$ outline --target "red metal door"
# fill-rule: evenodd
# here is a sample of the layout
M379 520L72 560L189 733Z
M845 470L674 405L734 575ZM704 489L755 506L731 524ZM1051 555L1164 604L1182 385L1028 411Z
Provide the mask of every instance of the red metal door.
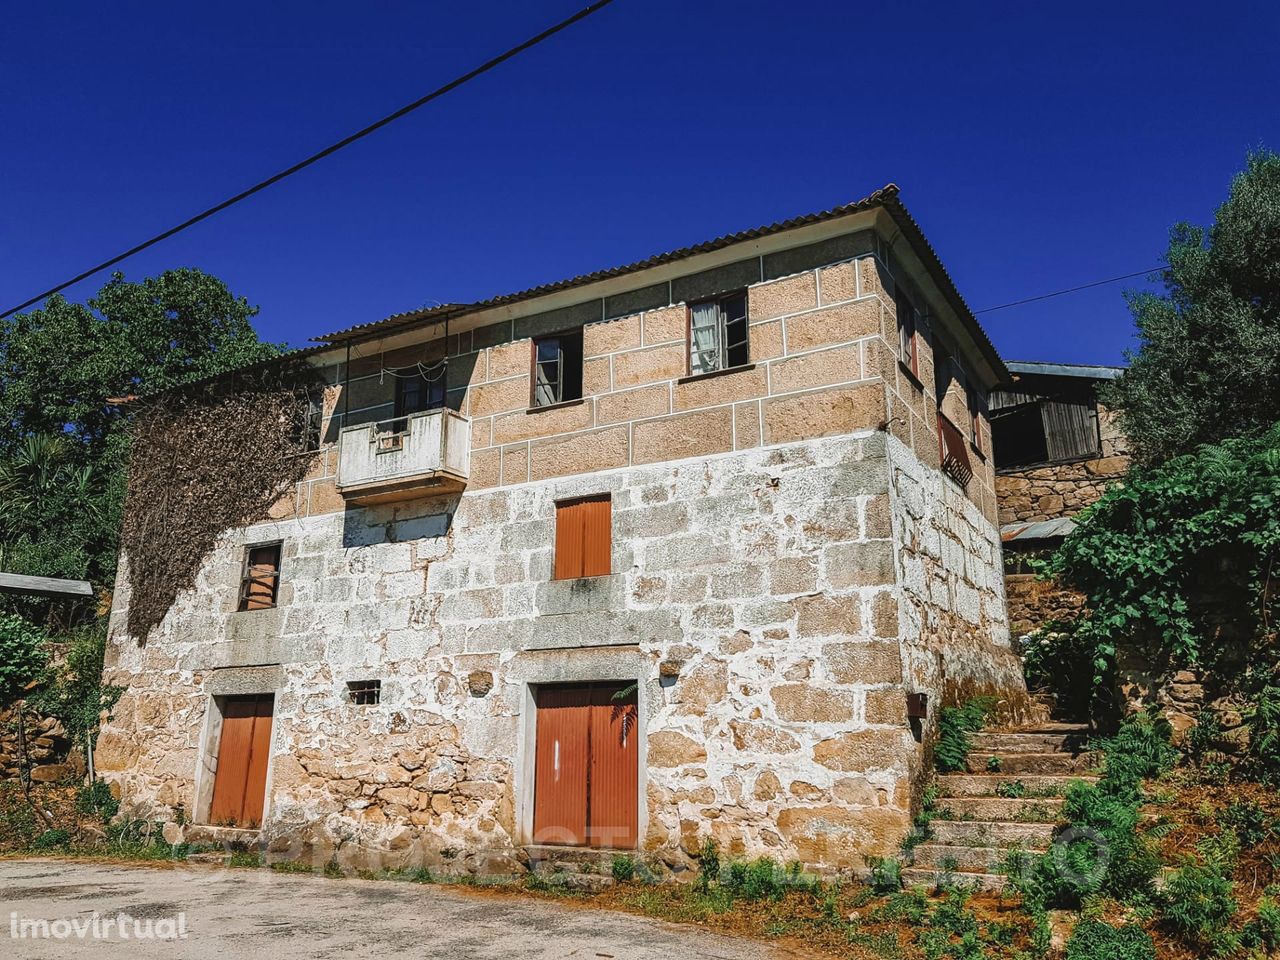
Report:
M534 821L533 842L543 844L584 845L587 841L587 791L590 688L584 685L538 687L537 695Z
M638 760L637 699L634 689L625 697L614 697L631 684L602 684L593 686L590 713L589 842L594 847L634 848L638 839Z
M274 697L270 694L229 699L223 704L223 720L209 821L216 825L230 824L243 827L255 827L261 824L264 808L267 770L270 748Z
M633 848L638 838L638 783L637 710L635 694L615 701L614 695L629 684L615 683L546 686L537 690L534 826L534 843Z

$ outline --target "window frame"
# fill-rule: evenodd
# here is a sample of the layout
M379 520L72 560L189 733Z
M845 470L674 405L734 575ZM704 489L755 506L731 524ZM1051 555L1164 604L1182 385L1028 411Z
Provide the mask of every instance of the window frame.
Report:
M581 402L584 398L585 362L585 346L584 329L580 327L562 330L531 338L531 352L529 408L540 410L548 409L566 404ZM552 402L539 402L538 391L539 385L538 374L542 364L553 362L557 364L557 391ZM577 356L576 396L565 397L566 369L564 342L566 338L576 340ZM552 341L558 342L558 355L555 360L539 361L539 345Z
M557 500L554 505L555 511L553 533L552 581L568 581L613 575L612 563L613 533L612 496L610 492ZM585 512L576 522L584 524L581 533L582 543L577 571L561 574L561 547L562 535L567 539L568 533L562 534L562 522L566 522L562 511L588 503L601 503L607 504L608 520L608 541L603 552L607 567L602 571L587 567L588 556L597 551L588 551L586 541L587 532Z
M346 681L347 700L351 705L361 707L377 706L381 704L381 678L370 678L362 680L350 680Z
M748 290L744 288L686 303L686 376L707 376L733 370L749 368L752 364L750 356L750 319ZM695 309L713 303L717 305L716 332L716 354L719 365L710 369L695 370L693 363L695 347L693 333L694 329L693 318ZM742 299L742 312L743 338L740 343L730 346L728 342L728 326L731 321L727 320L723 305L727 300ZM741 348L743 355L740 362L731 363L730 350Z
M899 337L899 351L905 355L899 357L900 364L920 383L920 369L919 328L923 317L904 286L900 282L895 290L895 309L897 329Z
M245 545L243 552L237 602L236 612L253 612L277 608L279 604L279 592L283 554L283 540L277 540ZM274 572L266 577L262 576L254 577L251 573L253 552L274 547L275 553L275 565ZM249 587L253 582L270 579L271 583L270 603L264 606L249 606Z
M393 375L396 382L393 410L393 419L397 430L405 430L405 423L410 415L442 409L446 406L447 388L444 374L435 380L429 380L422 372L412 376ZM407 409L405 394L409 384L415 384L420 392L426 396L426 406L420 404L411 410ZM439 384L439 403L433 402L433 392Z

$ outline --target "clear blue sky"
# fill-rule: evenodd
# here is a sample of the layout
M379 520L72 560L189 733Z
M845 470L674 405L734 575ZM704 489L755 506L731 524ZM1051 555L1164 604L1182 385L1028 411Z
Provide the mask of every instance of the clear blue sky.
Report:
M191 264L220 276L259 307L262 336L299 345L316 334L436 301L465 301L513 291L857 198L894 180L974 310L1158 263L1173 221L1208 221L1251 146L1280 147L1280 9L1273 4L896 4L796 0L621 0L538 49L277 187L125 264L130 278ZM430 2L94 2L5 4L0 83L0 297L8 307L341 137L580 7L586 0ZM981 317L998 348L1009 358L1115 363L1132 339L1120 284ZM106 278L94 278L69 292L84 299Z

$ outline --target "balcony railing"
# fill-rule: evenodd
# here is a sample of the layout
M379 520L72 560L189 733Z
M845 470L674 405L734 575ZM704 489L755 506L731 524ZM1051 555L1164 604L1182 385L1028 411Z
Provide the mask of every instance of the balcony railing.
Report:
M462 490L468 479L470 446L470 420L451 410L443 409L413 414L398 419L347 427L339 435L338 491L349 501L357 503L387 502Z

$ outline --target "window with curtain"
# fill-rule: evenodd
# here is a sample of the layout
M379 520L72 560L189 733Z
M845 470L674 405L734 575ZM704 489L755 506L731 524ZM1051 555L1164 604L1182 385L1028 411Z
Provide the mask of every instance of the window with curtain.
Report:
M582 399L583 353L583 336L581 330L534 339L534 380L532 406L541 407Z
M690 305L690 374L700 374L745 365L749 362L747 299L744 291Z

